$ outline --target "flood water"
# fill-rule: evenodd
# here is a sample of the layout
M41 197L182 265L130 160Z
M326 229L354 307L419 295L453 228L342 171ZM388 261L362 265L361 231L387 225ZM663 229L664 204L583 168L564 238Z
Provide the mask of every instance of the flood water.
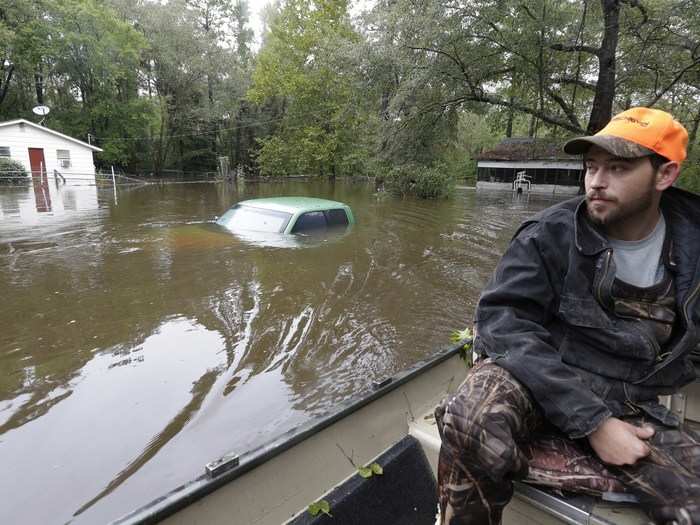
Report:
M114 520L171 489L202 474L205 464L231 451L246 451L371 389L372 382L391 375L447 347L450 333L469 324L478 295L519 221L556 201L461 189L448 201L403 200L375 194L369 185L335 182L143 185L119 189L116 202L112 190L87 187L64 188L41 200L28 188L0 188L0 465L1 523L100 523ZM345 236L275 242L236 237L218 229L211 221L239 199L275 195L312 195L344 201L352 207L357 223Z

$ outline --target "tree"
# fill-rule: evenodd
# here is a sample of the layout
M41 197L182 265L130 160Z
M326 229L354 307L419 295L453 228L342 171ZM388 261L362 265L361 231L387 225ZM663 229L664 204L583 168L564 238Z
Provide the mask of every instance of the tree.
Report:
M660 1L649 7L636 0L602 0L598 2L566 3L543 0L525 3L507 0L482 0L466 3L457 0L438 5L430 0L420 3L398 0L391 4L390 10L411 14L398 18L400 42L405 50L404 62L416 64L406 82L425 86L432 91L437 83L444 87L445 97L419 108L423 111L441 112L446 107L478 103L534 117L554 132L582 133L598 131L610 118L614 107L622 107L636 100L654 105L668 103L674 89L693 76L698 64L696 29L679 21L696 16L689 2L676 3ZM618 73L621 58L623 67L623 79L634 79L634 90L621 89ZM664 71L655 86L650 84L649 71ZM673 48L679 61L668 63L668 54Z
M46 122L63 132L86 140L89 136L102 138L101 145L105 151L102 157L106 162L128 162L132 152L118 142L113 142L108 138L142 131L150 109L138 96L137 80L139 61L145 42L137 32L114 11L96 0L39 0L1 11L3 24L0 28L9 38L5 53L12 64L13 83L6 82L7 93L0 108L2 117L26 117L31 115L31 107L42 103L53 109Z
M258 105L275 101L283 108L282 116L271 137L260 139L261 146L258 161L262 173L270 175L324 175L332 177L339 174L353 174L358 168L359 152L362 148L362 125L365 120L364 104L357 104L357 92L353 89L357 80L341 57L358 39L349 22L346 0L291 0L285 4L274 20L258 58L248 99Z

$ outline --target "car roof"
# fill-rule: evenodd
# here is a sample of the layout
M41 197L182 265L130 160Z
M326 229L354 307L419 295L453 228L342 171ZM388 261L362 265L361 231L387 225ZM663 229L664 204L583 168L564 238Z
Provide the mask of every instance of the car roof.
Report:
M292 213L325 210L329 209L346 208L346 204L336 201L312 197L290 196L284 196L282 197L272 197L251 199L239 202L238 205L251 207L268 209Z

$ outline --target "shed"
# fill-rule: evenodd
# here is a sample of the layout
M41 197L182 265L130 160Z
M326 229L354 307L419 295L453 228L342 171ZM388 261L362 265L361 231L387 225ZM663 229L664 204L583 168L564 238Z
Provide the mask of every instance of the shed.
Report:
M101 152L102 149L59 132L23 119L16 119L0 123L0 157L10 158L23 164L27 170L31 172L34 178L56 177L72 184L95 184L95 167L93 157L93 152Z
M583 164L581 158L564 154L562 147L562 143L545 139L523 138L507 138L492 149L481 153L477 158L477 188L484 188L512 190L518 175L525 176L530 183L530 191L534 193L547 193L574 194L578 192L583 172Z

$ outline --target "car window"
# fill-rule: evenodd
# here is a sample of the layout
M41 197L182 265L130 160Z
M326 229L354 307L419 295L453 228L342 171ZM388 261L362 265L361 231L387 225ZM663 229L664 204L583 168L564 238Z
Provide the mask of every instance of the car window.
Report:
M236 205L219 218L216 222L232 231L240 230L244 230L266 232L283 232L291 217L291 214L279 211Z
M326 218L323 211L314 211L305 213L299 216L293 228L291 233L302 233L312 231L326 230L327 226Z
M326 212L326 216L327 222L329 227L347 226L349 223L347 215L345 209L331 209Z

